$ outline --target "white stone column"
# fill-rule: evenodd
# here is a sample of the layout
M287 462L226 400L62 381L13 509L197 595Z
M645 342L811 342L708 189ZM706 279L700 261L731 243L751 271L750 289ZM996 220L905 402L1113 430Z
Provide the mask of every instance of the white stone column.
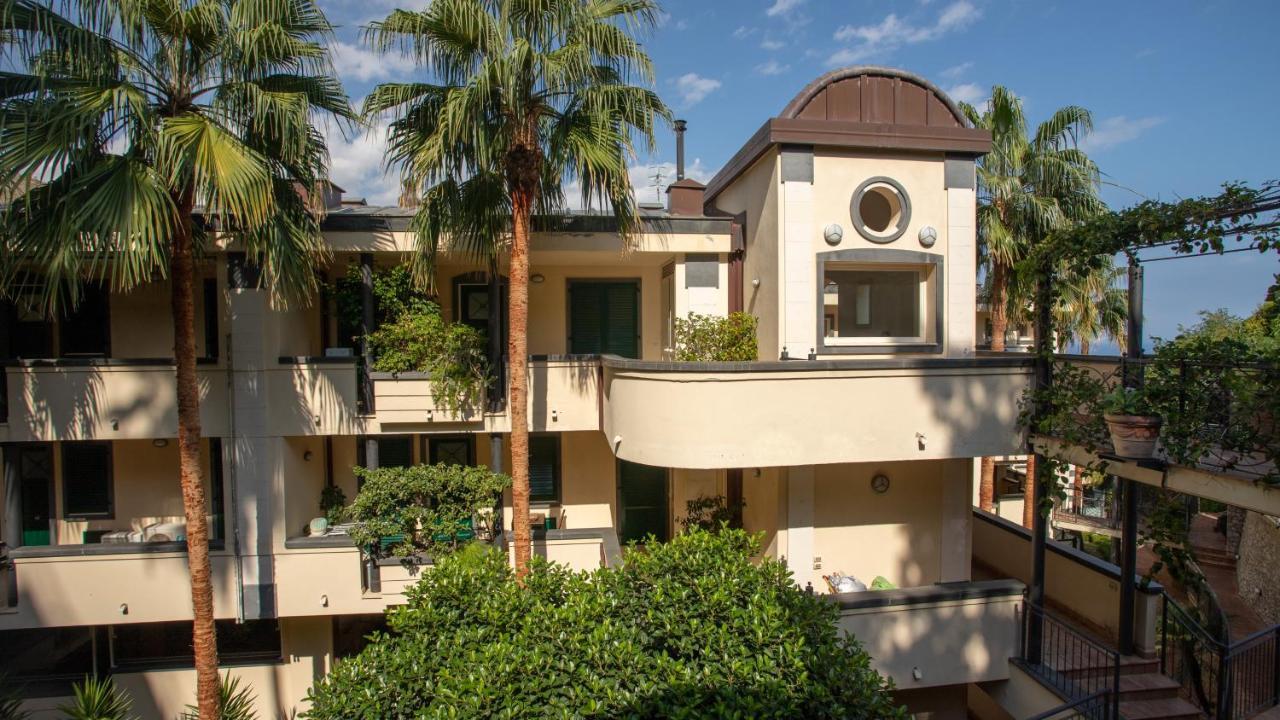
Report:
M789 357L803 359L816 347L817 310L816 301L816 257L814 247L813 153L811 148L783 151L781 240L782 252L782 347Z
M946 311L946 354L951 357L965 357L973 355L977 336L976 323L977 263L976 218L976 194L974 189L973 160L947 158L947 274L945 293Z
M786 562L798 586L803 587L814 578L813 562L815 545L814 532L814 515L815 475L814 466L797 466L786 469L787 506L787 537Z

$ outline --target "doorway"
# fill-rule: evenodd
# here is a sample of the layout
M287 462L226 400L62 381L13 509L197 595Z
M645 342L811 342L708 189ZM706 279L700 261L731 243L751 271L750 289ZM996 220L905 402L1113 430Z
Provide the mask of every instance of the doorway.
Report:
M670 539L670 498L667 469L618 460L618 515L621 543L644 542L650 535L663 542Z
M52 544L53 472L53 449L46 445L10 446L9 451L17 453L18 475L21 503L21 537L23 546L46 546Z

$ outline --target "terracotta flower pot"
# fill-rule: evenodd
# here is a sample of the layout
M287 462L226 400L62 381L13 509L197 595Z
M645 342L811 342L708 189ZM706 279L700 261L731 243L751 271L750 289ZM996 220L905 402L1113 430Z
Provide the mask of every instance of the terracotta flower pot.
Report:
M1153 457L1162 422L1160 417L1152 416L1118 415L1104 414L1103 418L1109 429L1116 455L1127 458L1146 459Z

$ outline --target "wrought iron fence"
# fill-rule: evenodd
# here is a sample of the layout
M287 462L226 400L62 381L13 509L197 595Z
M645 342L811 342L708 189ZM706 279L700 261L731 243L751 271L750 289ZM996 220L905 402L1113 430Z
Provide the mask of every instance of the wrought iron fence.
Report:
M1230 644L1218 640L1166 594L1163 598L1160 658L1162 672L1180 683L1182 696L1211 718L1222 719L1247 717L1280 704L1280 624Z
M1109 690L1103 690L1079 699L1068 702L1029 718L1028 720L1072 720L1083 719L1092 720L1096 718L1108 717L1106 714L1111 706L1114 694Z
M1078 716L1099 720L1117 720L1121 666L1119 653L1087 636L1039 606L1025 601L1022 612L1023 616L1020 659L1024 668L1073 703L1079 702L1077 707L1065 707L1060 710L1075 709ZM1105 697L1107 702L1097 702L1099 697Z

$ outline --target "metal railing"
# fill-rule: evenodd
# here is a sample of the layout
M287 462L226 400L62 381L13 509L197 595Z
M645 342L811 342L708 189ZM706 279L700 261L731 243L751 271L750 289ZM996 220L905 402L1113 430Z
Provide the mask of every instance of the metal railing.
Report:
M1115 529L1120 527L1120 518L1113 507L1112 499L1104 494L1092 494L1082 495L1068 494L1068 496L1057 504L1054 511L1055 517L1065 521L1105 528Z
M1104 717L1112 705L1113 693L1109 690L1103 690L1079 699L1068 702L1031 717L1027 720L1063 720L1090 719Z
M1119 720L1120 656L1118 652L1086 636L1058 617L1029 602L1024 602L1020 658L1024 668L1072 703L1079 703L1077 714L1096 720ZM1100 695L1108 700L1103 703L1095 702Z
M1190 614L1165 594L1162 606L1160 665L1162 673L1179 682L1181 696L1211 718L1222 719L1248 717L1262 710L1280 705L1280 625L1265 629L1233 643L1224 643L1202 627Z

